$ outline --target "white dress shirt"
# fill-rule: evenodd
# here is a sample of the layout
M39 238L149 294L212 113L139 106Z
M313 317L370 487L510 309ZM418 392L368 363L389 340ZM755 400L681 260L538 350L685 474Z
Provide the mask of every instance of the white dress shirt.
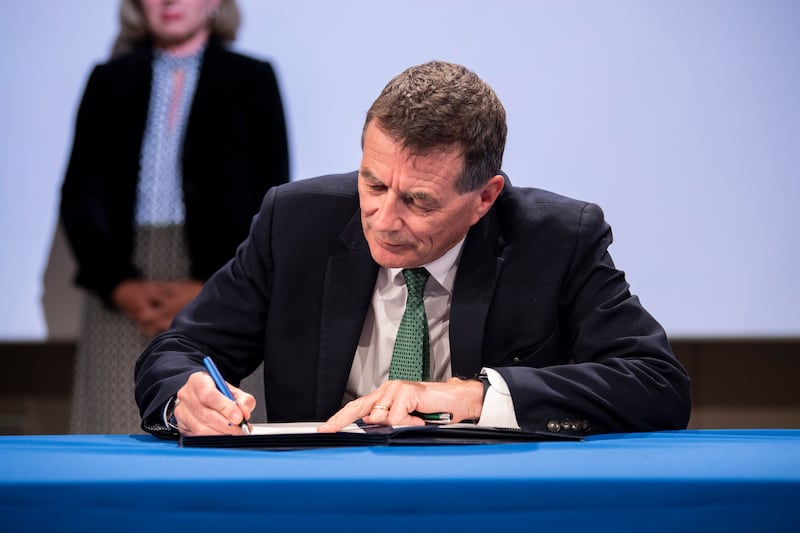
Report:
M343 403L372 392L387 380L396 336L405 308L407 292L401 268L381 268L378 274L370 306L367 312L347 385ZM449 331L450 311L453 287L464 240L459 243L438 259L424 266L431 273L423 292L423 299L429 328L430 348L430 380L440 382L452 377ZM506 383L498 373L491 369L485 369L491 385L487 391L479 424L489 426L518 428L514 407Z

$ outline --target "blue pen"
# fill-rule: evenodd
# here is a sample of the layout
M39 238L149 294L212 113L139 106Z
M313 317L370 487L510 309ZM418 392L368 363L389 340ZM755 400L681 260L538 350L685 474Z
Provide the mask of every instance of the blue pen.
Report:
M235 402L236 400L231 392L212 359L208 355L202 360L209 374L215 383L218 390L229 399ZM249 428L246 421L244 419L240 425L243 432L248 435L250 434Z

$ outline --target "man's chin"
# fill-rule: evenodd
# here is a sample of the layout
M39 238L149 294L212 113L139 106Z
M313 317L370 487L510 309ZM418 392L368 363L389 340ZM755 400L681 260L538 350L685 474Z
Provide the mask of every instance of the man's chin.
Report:
M370 246L370 253L374 261L384 268L413 268L417 266L418 259L416 254L410 253L408 248L397 247L398 251L387 250L386 248L378 246Z

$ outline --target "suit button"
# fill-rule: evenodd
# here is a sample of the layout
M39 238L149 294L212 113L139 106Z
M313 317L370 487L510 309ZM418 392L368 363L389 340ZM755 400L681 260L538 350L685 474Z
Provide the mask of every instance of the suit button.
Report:
M514 358L513 356L513 361L514 363L518 363L520 361L520 357L519 356L515 356Z
M560 424L556 421L552 420L548 422L547 426L548 430L555 433L559 432L561 428Z
M566 418L561 421L561 429L567 431L571 429L572 427L572 421L568 418Z
M586 433L590 431L591 429L591 425L588 420L582 420L581 425L581 430Z

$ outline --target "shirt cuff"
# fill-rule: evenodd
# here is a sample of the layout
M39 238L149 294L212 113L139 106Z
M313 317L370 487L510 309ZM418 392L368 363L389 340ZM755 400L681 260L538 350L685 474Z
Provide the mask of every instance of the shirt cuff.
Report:
M483 368L482 371L487 375L490 385L486 393L484 400L481 416L478 422L478 426L485 426L505 428L520 429L517 421L513 403L507 384L500 374L496 371L490 368Z

